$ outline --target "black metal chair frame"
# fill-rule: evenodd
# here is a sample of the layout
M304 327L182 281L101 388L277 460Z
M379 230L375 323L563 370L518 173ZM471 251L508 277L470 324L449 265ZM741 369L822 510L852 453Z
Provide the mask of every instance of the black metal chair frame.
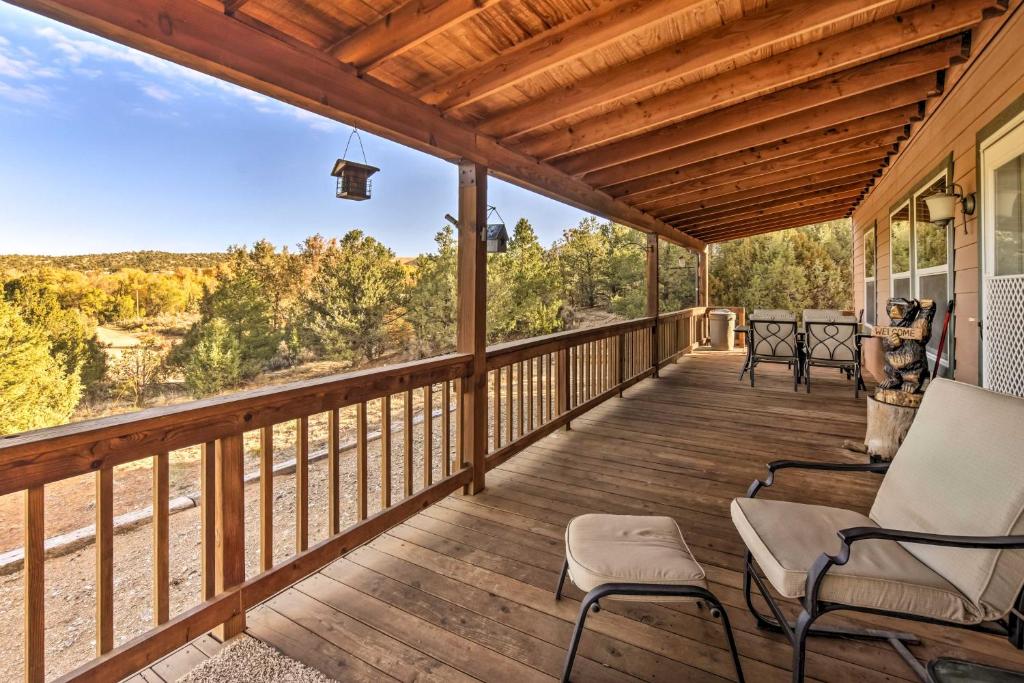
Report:
M797 335L798 329L796 320L771 320L751 319L748 324L749 332L748 342L749 350L745 369L749 371L751 388L755 386L755 369L758 363L763 362L785 364L793 369L794 381L794 392L798 387L802 373L800 351ZM758 344L763 342L769 344L772 355L763 355L757 353ZM767 325L768 329L759 342L757 329L758 325ZM776 352L783 345L792 347L792 354L780 354Z
M861 373L860 352L859 324L855 322L847 322L816 320L804 322L803 359L803 378L807 393L811 391L811 366L816 365L826 367L837 368L846 373L848 379L855 378L855 398L859 398L859 391L864 385ZM840 350L849 350L853 359L844 359L835 357ZM815 358L814 353L823 348L829 353L827 358ZM829 347L828 342L835 342L835 347ZM849 341L853 346L846 346Z
M712 607L712 616L721 619L734 665L738 683L745 683L740 659L726 610L714 594L703 587L684 585L630 583L609 583L600 585L590 590L583 599L567 653L561 679L562 683L568 683L583 632L586 618L591 609L596 612L600 609L599 601L607 597L618 596L660 598L671 597L694 598L702 608L705 602ZM555 594L555 599L560 601L568 570L568 561L563 564Z
M844 610L874 614L908 620L954 627L1004 636L1018 649L1024 649L1024 591L1018 595L1015 607L1005 619L989 623L967 625L893 611L865 608L822 601L819 597L822 581L833 566L841 566L849 561L853 543L863 540L880 539L970 549L1024 549L1024 536L986 537L953 536L869 527L854 527L836 532L842 544L835 555L824 553L809 567L805 594L801 601L802 611L794 624L788 620L771 594L764 578L758 574L750 551L746 553L743 585L745 601L759 628L783 633L793 645L793 683L802 683L805 675L806 641L809 636L844 637L887 641L924 683L933 683L929 673L905 646L920 642L914 634L882 630L815 626L814 622L825 614ZM889 469L889 462L860 464L807 462L785 460L768 463L769 474L765 480L755 480L748 490L747 497L755 497L761 488L772 486L776 472L783 469L799 469L844 472L871 472L883 474ZM771 616L762 614L753 604L752 595L753 584L769 608Z

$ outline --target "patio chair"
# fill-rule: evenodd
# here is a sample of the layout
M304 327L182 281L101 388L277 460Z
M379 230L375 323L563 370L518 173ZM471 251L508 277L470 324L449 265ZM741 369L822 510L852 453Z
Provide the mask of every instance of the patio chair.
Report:
M842 609L997 633L1007 637L1016 648L1024 650L1024 627L1020 618L1024 605L1024 487L1024 400L944 379L934 379L907 436L892 463L835 463L780 461L771 463L767 479L753 482L746 497L733 500L731 517L747 547L744 580L745 602L761 627L784 632L794 647L793 682L803 682L807 636L820 635L887 639L924 682L928 674L904 645L916 641L914 635L889 631L828 628L813 625L822 616ZM885 473L869 515L845 509L754 498L760 489L771 485L779 471L790 468ZM788 622L767 584L785 598L799 600L803 609L795 623ZM756 586L771 614L764 615L753 605L752 586Z
M807 393L811 391L811 366L821 366L835 368L846 374L847 379L855 378L855 398L859 398L859 391L862 385L860 365L860 354L858 338L859 325L854 318L844 322L833 322L809 319L805 311L804 334L803 378Z
M795 314L791 311L784 309L753 309L750 318L762 320L785 321L795 320Z
M793 370L794 392L800 380L801 367L797 337L797 324L792 313L786 312L790 318L773 318L756 316L767 311L756 311L749 322L749 353L746 362L749 372L751 388L755 386L755 368L761 362L785 364Z

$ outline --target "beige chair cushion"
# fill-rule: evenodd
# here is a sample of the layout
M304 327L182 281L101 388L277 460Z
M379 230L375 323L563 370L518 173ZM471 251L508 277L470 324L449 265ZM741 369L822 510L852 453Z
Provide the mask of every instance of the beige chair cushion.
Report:
M586 592L606 583L636 583L670 585L689 585L706 588L705 573L689 550L675 521L670 517L588 514L571 519L566 529L566 557L569 575L575 585ZM684 601L688 599L634 597L633 600L671 602Z
M878 492L870 516L881 527L951 535L1000 536L1024 534L1024 399L998 394L958 382L938 378L930 383L914 422ZM1024 550L1000 551L947 548L907 543L906 550L958 588L989 619L1005 617L1024 583Z
M764 320L793 321L797 318L794 312L784 309L753 309L750 318Z
M820 600L858 607L880 609L967 624L982 622L977 609L952 585L917 559L896 542L870 540L857 542L846 565L832 567L822 582ZM841 545L836 533L840 529L862 526L877 527L871 519L857 512L834 508L771 500L740 498L731 503L732 520L754 559L776 591L788 599L804 596L807 573L814 561L824 553L835 554Z

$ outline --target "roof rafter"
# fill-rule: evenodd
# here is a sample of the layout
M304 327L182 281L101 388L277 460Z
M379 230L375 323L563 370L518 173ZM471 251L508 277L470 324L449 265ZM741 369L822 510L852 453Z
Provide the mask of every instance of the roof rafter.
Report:
M863 185L853 189L847 189L841 192L817 194L798 201L776 204L763 208L746 211L723 217L706 221L687 219L671 222L675 225L684 226L688 229L698 231L713 230L727 228L753 220L772 220L775 216L788 214L800 211L810 211L825 207L840 205L849 206L863 191Z
M767 207L800 201L807 198L828 194L837 194L856 189L863 190L875 172L846 177L811 185L805 185L800 188L777 192L752 199L724 204L706 209L694 209L663 214L661 218L667 222L683 220L705 221L728 216L741 215L745 212Z
M711 137L587 174L582 177L589 184L600 187L606 187L668 171L700 161L834 127L868 118L877 114L920 102L940 92L938 80L934 74L929 74L787 116L759 123L718 136ZM909 112L903 123L908 122L917 112Z
M693 37L686 41L668 46L646 56L600 72L491 117L478 125L481 132L500 138L522 134L585 110L683 76L812 30L825 28L837 21L873 8L890 4L891 0L789 0Z
M818 208L785 214L781 214L770 220L760 219L754 219L742 222L730 227L699 232L707 242L715 242L738 237L777 231L842 218L848 215L852 209L852 202L847 201L831 205L824 205Z

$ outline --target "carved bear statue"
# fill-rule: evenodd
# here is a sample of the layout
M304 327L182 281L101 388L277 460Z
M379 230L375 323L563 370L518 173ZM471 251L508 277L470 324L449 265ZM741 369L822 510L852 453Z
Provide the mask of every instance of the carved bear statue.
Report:
M878 384L875 395L876 400L889 404L915 407L920 404L925 383L930 379L926 349L931 333L931 325L936 312L936 306L933 300L910 300L902 298L891 298L886 304L892 327L920 330L920 339L903 338L895 332L882 339L885 361L884 370L886 378Z

